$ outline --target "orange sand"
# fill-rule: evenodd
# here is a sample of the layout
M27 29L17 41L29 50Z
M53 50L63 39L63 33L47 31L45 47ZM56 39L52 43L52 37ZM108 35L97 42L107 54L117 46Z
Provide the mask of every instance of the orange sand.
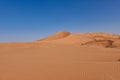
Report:
M45 39L38 41L26 43L19 42L15 43L1 43L0 46L0 80L120 80L120 61L118 61L120 58L119 39L118 37L112 38L114 37L111 38L107 36L107 40L111 39L109 40L118 41L114 43L116 45L117 43L117 47L113 48L106 48L102 46L100 46L95 42L88 45L81 45L81 43L93 40L93 37L91 38L84 36L89 34L68 34L70 35L60 37L59 39L59 35L57 35L58 37L54 39L54 37L50 38L50 41L47 37L46 41ZM99 44L103 44L101 41ZM105 36L104 41L106 38ZM101 38L102 37L98 38L101 39ZM51 39L53 38L54 40ZM96 44L98 45L93 45Z

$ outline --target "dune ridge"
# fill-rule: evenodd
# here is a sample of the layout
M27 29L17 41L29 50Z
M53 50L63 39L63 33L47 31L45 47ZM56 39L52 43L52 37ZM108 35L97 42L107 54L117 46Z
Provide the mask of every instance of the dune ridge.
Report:
M57 32L57 33L50 36L46 38L40 39L42 40L36 40L39 41L43 41L50 40L54 40L64 38L70 35L72 33L68 32L62 31L61 32Z

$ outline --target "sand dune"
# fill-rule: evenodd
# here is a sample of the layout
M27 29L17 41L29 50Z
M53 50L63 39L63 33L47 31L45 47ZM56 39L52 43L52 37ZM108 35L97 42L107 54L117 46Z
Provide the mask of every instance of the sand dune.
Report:
M120 47L120 35L107 33L99 33L101 32L97 33L77 33L69 34L69 32L61 32L54 34L49 37L48 37L44 39L39 40L37 41L41 41L41 40L45 42L55 43L62 44L80 44L85 45L89 43L89 46L102 47ZM61 38L59 39L56 39L56 35ZM67 37L66 35L67 33ZM60 36L61 36L63 37L61 37Z
M0 80L120 80L120 50L119 48L120 44L119 35L115 35L106 33L74 33L64 32L60 32L44 39L32 42L28 42L0 43ZM110 42L108 41L112 41L112 43ZM108 46L107 48L105 47Z

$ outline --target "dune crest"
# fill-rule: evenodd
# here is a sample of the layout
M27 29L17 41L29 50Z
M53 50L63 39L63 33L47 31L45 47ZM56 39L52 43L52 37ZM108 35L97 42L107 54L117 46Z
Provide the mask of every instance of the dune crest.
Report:
M57 32L57 33L43 39L37 41L43 41L50 40L54 40L64 38L70 35L72 33L68 32L62 31L61 32Z

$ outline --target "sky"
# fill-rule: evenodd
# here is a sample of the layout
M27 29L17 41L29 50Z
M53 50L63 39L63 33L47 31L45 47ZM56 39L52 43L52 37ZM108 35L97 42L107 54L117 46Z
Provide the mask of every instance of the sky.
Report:
M24 42L37 40L55 33L60 31L79 32L103 32L116 33L120 34L120 0L0 0L0 42Z

